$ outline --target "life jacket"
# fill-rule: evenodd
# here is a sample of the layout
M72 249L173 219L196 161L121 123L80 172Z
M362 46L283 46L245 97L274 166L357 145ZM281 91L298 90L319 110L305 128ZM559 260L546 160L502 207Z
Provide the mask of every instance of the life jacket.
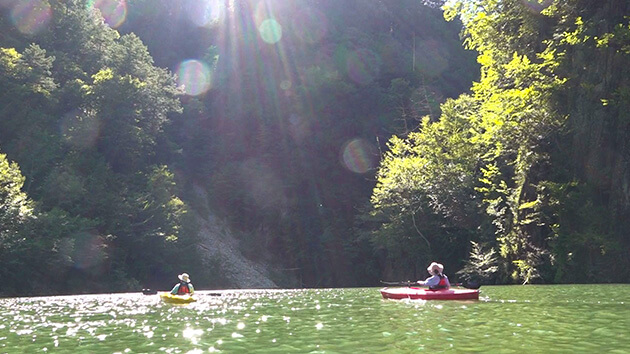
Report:
M436 286L430 287L428 288L431 290L447 289L449 287L446 276L442 274L436 274L439 276L440 280L438 284Z
M190 292L189 283L181 281L177 293L177 295L181 295L190 294Z

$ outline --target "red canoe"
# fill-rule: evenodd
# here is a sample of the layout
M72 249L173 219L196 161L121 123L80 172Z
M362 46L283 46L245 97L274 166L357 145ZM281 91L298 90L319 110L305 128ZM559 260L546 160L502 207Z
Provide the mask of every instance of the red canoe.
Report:
M382 288L380 291L384 299L411 299L434 300L479 300L479 289L450 289L430 290L426 288L408 287L404 287L402 288Z

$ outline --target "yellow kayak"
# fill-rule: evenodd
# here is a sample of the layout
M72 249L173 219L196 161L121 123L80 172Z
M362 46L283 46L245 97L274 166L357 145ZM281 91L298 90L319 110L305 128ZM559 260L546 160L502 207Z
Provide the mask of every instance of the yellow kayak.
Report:
M194 297L189 295L174 295L170 293L166 292L162 293L160 293L160 296L161 300L167 303L180 304L185 304L197 301L198 300Z

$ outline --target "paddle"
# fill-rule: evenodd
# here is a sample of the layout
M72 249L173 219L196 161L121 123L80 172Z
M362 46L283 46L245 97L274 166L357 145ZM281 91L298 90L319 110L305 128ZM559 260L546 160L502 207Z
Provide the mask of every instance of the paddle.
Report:
M404 286L408 287L413 286L420 286L417 282L407 281L390 282L381 280L381 283L385 285L394 286ZM458 283L452 284L450 285L456 286L460 286L469 289L478 289L480 288L480 284L476 282L467 282L465 283Z
M454 285L459 286L469 289L479 289L481 285L480 286L479 282L472 281L470 282L461 283L457 283Z
M416 282L408 281L401 281L393 282L383 281L381 280L380 282L385 285L394 286L407 286L407 287L412 286L416 286L420 285Z

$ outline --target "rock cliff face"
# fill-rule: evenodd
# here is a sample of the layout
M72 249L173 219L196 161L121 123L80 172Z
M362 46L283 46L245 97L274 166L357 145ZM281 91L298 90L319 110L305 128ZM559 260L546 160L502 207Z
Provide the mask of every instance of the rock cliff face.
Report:
M199 251L204 257L207 263L218 261L224 277L229 280L233 288L279 288L268 276L268 272L265 266L252 261L243 256L238 247L238 241L234 236L227 224L223 222L210 212L201 213L196 211L196 216L199 226L199 242L197 246ZM204 205L208 205L207 201L208 197L206 192L202 187L195 186L195 194Z

